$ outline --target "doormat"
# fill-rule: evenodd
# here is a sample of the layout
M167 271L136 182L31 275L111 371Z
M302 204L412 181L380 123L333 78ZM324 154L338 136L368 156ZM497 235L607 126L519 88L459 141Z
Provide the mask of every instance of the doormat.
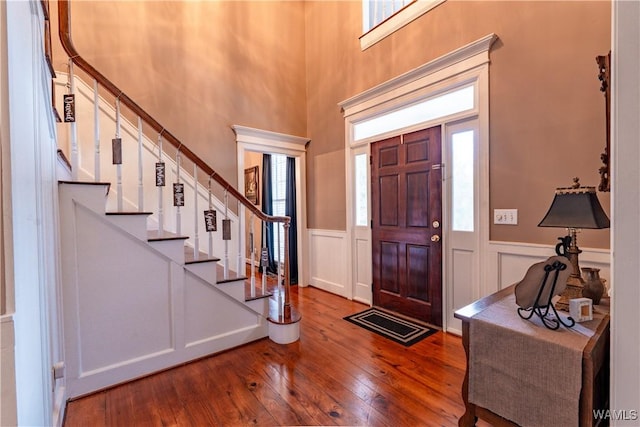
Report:
M354 324L408 347L437 332L437 329L433 329L400 317L398 317L388 312L375 308L371 308L361 312L343 318Z

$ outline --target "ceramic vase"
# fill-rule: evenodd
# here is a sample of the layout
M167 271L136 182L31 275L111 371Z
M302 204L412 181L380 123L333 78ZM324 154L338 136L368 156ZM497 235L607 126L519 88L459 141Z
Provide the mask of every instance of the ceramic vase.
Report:
M593 302L594 305L598 305L602 296L604 292L604 285L602 281L599 276L600 269L596 268L583 267L581 268L585 282L582 292L583 297L590 298Z

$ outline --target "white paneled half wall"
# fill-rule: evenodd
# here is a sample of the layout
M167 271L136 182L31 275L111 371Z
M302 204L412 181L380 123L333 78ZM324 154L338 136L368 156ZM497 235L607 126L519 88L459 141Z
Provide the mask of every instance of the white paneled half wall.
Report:
M347 248L347 232L330 230L309 229L309 284L320 289L343 296L347 298L351 298L351 289L348 288L348 284L346 260Z

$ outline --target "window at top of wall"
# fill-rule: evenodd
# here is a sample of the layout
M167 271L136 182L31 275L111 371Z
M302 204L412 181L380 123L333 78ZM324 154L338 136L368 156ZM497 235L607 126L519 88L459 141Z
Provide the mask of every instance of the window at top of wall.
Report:
M446 0L362 0L363 10L363 34L360 38L361 45L361 49L364 50L406 25Z

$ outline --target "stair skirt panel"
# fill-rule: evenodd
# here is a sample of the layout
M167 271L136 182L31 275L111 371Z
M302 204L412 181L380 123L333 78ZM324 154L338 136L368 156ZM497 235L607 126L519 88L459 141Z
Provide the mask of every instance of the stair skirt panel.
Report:
M249 341L237 341L233 334L245 334L251 341L268 336L267 321L257 313L228 295L196 276L191 274L185 274L184 306L184 325L185 347L190 348L198 346L210 346L211 351L224 350L215 341L226 340L233 347ZM234 331L229 331L230 319L233 319ZM241 306L244 310L238 310Z
M60 200L63 265L62 269L67 392L70 399L124 382L204 356L268 336L266 320L250 308L228 296L213 285L191 274L181 265L92 209L75 200L72 194L76 186L81 191L101 191L101 186L63 185ZM172 242L181 247L185 243L181 240Z

